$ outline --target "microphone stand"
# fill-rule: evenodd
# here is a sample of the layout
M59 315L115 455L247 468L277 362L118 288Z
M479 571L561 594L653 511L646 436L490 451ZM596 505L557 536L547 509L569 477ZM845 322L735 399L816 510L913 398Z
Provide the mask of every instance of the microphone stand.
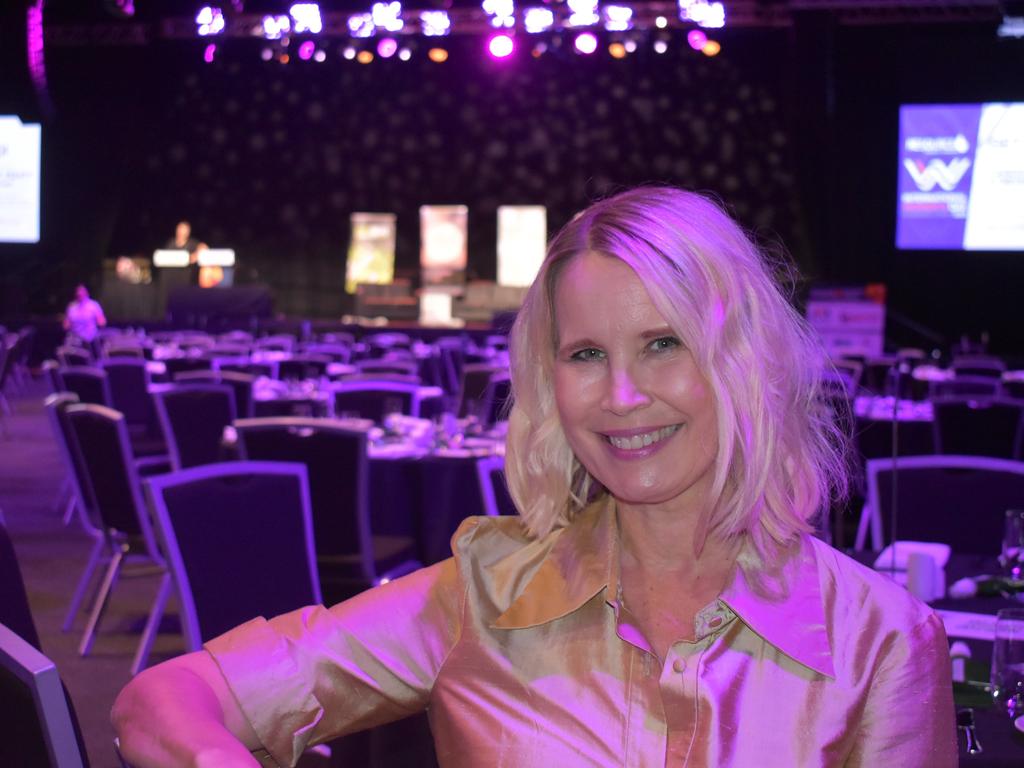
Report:
M898 427L899 423L898 410L902 388L902 378L906 365L905 361L898 358L895 368L895 388L893 400L892 423L892 444L891 448L892 454L890 517L891 552L890 563L890 575L896 574L897 566L897 528L899 497L898 492L898 470L899 456Z

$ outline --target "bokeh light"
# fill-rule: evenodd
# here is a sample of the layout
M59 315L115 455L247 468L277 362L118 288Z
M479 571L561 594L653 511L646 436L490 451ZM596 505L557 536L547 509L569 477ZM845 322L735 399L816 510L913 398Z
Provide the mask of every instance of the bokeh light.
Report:
M583 54L588 55L593 53L597 50L598 42L596 36L590 33L582 33L575 38L574 45L577 51Z
M611 56L616 59L626 58L627 52L624 44L619 42L615 42L610 44L608 49Z
M490 54L495 58L507 58L514 52L514 42L511 36L504 34L499 34L491 37L488 43L488 49Z
M363 50L358 53L356 59L359 63L364 64L368 64L372 62L374 58L373 53L367 50Z
M698 51L702 50L705 45L708 41L706 34L702 31L697 29L693 29L687 33L687 41L691 48Z
M716 56L721 51L721 44L713 40L708 40L701 49L701 52L710 57Z
M386 37L378 41L377 50L378 55L382 58L390 58L397 52L398 44L394 38Z
M428 50L428 57L432 62L441 63L446 62L449 56L447 49L436 47Z

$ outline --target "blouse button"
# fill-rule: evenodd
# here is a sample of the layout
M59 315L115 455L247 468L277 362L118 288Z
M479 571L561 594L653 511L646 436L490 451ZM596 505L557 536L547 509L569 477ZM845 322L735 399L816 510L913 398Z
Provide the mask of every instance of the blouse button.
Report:
M709 627L716 628L721 625L723 620L721 616L717 616L712 618L709 622Z
M673 664L673 670L677 673L683 673L686 668L686 660L681 658L677 658Z

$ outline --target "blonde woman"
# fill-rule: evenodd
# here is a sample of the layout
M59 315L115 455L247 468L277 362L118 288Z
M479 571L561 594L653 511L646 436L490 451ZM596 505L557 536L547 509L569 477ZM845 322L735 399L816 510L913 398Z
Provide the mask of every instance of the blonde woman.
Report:
M845 487L843 440L815 405L824 359L753 245L727 215L702 196L667 188L640 188L592 205L558 233L514 327L511 343L515 402L510 419L506 472L521 518L469 519L455 535L451 559L329 609L314 606L266 621L259 618L207 644L206 649L145 671L124 690L113 714L126 756L137 766L219 765L293 764L305 746L427 709L441 766L955 766L957 759L948 651L942 626L935 614L900 588L811 537L816 515Z

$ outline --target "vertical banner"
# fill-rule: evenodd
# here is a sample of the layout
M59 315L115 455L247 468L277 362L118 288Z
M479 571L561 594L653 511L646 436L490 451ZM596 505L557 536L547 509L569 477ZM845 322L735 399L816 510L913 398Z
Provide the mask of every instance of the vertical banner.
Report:
M41 126L37 124L23 124L17 116L0 116L0 242L17 243L38 243L40 238L40 178Z
M498 284L509 286L529 286L536 276L545 256L547 235L546 206L498 206L497 268Z
M969 202L964 247L968 250L1024 250L1024 103L994 103L983 105L978 134L973 183Z
M975 150L981 113L981 105L906 105L900 108L900 136L896 246L902 249L962 249L963 245Z
M423 285L460 285L464 283L468 252L467 248L468 210L464 205L445 206L421 206L420 211L420 264Z
M394 271L396 236L396 215L391 213L361 213L357 212L350 215L351 236L347 259L345 291L351 294L356 292L358 283L389 284L393 281Z

